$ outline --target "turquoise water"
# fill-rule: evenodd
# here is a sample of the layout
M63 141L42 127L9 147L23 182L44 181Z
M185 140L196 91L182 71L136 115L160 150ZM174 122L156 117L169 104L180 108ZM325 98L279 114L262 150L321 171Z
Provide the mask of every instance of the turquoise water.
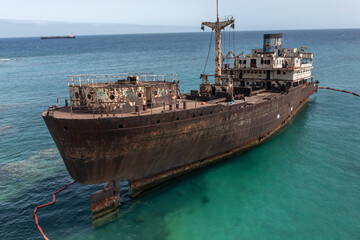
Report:
M291 123L287 129L268 142L226 161L188 175L158 188L122 207L120 214L111 222L98 227L92 226L89 195L102 185L87 186L76 183L57 195L57 204L38 210L39 222L49 239L358 239L360 235L360 99L352 95L320 89L317 94L311 97L309 104ZM52 193L67 183L72 181L40 115L49 105L55 104L57 97L63 98L68 95L66 75L86 73L146 72L167 73L178 73L182 90L197 89L208 51L209 33L185 33L178 34L121 35L115 36L81 36L73 40L42 40L35 38L0 39L0 58L11 58L11 62L0 62L0 239L42 239L31 216L35 206L52 200ZM291 47L307 46L315 54L314 71L315 79L320 81L320 85L360 92L360 30L315 30L311 31L284 31L284 46ZM236 52L249 52L251 48L261 47L263 32L235 32ZM214 64L211 60L206 71L211 72ZM229 44L223 47L229 49Z

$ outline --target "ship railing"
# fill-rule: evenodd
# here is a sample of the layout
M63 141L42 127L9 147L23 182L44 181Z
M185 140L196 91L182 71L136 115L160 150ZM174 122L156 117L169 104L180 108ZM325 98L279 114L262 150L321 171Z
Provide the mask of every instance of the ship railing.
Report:
M212 74L211 75L206 74L202 74L200 78L202 78L202 84L207 84L214 83L215 81L216 75ZM222 75L221 78L224 79L225 77L229 78L230 76L230 78L234 76L235 70L234 73L225 75ZM235 68L231 68L230 70L234 69Z
M91 74L75 75L71 75L67 76L69 86L73 86L77 85L81 86L83 84L90 85L94 85L98 83L111 82L116 82L119 80L125 80L129 78L127 77L135 76L139 77L140 82L141 81L160 81L167 82L165 81L177 82L178 80L177 74L164 74L144 73L119 73L115 74Z

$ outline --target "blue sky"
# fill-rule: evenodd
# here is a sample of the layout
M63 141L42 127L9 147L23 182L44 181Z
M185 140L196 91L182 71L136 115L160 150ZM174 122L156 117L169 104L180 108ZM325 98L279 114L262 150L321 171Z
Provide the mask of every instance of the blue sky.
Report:
M150 26L156 25L194 27L199 27L201 22L205 20L214 20L216 15L216 0L210 0L60 0L0 0L0 19L17 20L36 20L88 23L113 23L134 24ZM270 30L303 29L342 28L360 28L360 1L350 0L303 0L299 1L283 0L254 0L250 1L240 0L220 0L220 15L233 15L237 21L236 30Z

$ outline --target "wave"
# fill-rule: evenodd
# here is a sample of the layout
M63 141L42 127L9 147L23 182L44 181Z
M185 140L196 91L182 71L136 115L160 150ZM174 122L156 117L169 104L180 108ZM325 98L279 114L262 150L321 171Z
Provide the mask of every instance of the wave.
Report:
M6 126L0 126L0 133L9 129L13 128L15 126L13 125L8 125Z
M31 104L28 102L21 102L23 103L19 103L5 104L0 104L0 111L9 109L14 108L18 108L23 107Z
M12 61L16 61L16 59L10 59L4 58L0 58L0 62L7 62Z
M4 126L0 126L0 136L7 133L8 131L9 130L14 128L16 126L12 125L6 125Z

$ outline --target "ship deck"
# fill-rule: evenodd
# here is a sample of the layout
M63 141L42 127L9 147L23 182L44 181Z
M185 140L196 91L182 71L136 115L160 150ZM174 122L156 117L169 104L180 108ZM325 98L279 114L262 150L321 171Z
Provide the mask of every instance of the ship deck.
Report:
M165 105L165 109L163 106L154 108L148 108L144 112L141 108L138 113L134 111L132 112L122 113L118 111L114 112L104 113L85 113L80 110L72 111L70 106L64 107L51 107L46 111L41 114L44 116L49 113L53 118L60 119L86 119L109 118L109 117L116 118L124 118L128 117L141 116L161 114L171 112L181 111L188 110L206 108L210 106L215 106L219 105L226 106L241 104L245 104L252 105L268 100L273 97L280 95L282 94L273 92L265 91L249 97L239 100L235 100L232 102L228 102L223 99L219 99L205 102L204 106L200 101L191 100L179 99L179 110L172 104L172 110L169 110L169 104ZM186 109L183 108L183 104L186 100Z

